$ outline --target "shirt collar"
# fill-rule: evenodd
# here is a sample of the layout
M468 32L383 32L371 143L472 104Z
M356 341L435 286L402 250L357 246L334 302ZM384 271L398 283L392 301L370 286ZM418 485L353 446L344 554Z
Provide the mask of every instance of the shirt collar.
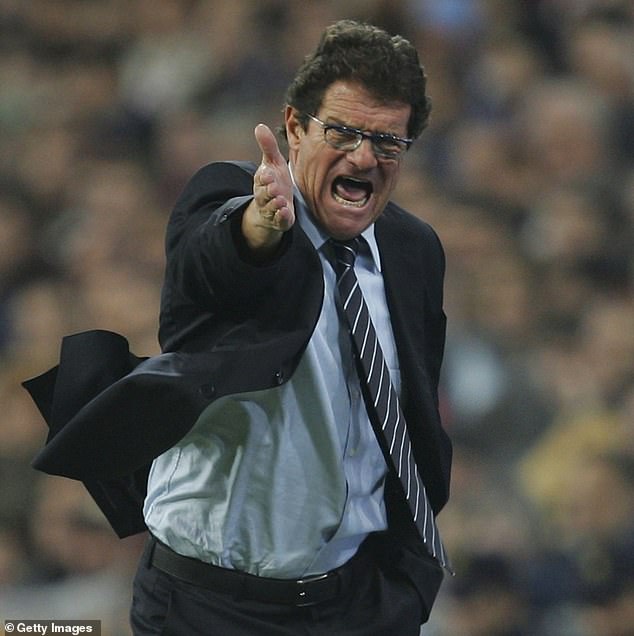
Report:
M290 164L289 168L294 188L295 199L299 204L296 208L295 213L301 228L306 234L318 252L331 237L320 227L316 224L301 192L296 184ZM369 248L370 254L375 266L380 273L381 271L381 261L377 242L375 236L374 222L361 234Z

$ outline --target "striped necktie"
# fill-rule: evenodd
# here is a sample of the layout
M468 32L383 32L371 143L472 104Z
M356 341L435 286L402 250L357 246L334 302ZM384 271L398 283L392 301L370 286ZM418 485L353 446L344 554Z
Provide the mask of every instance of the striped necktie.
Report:
M410 439L397 393L393 386L385 360L365 301L354 270L354 265L361 239L356 238L345 242L332 240L336 259L335 268L340 299L349 325L360 378L367 388L366 403L371 421L388 466L392 467L399 479L415 523L430 554L436 558L443 567L450 568L423 482L414 459Z

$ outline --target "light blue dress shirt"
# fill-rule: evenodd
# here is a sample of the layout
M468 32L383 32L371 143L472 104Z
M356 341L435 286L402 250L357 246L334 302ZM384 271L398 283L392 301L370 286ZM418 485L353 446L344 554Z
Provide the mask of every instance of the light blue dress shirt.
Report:
M234 568L261 576L293 579L322 573L346 563L369 533L387 528L383 489L386 466L366 411L352 355L349 335L335 300L336 280L326 235L314 224L303 202L296 209L298 221L320 254L324 274L325 297L318 323L294 375L287 383L272 389L226 396L210 404L181 442L154 460L149 477L144 512L147 527L156 537L178 553L227 568ZM368 246L358 256L355 268L396 387L400 390L400 376L373 225L363 234Z

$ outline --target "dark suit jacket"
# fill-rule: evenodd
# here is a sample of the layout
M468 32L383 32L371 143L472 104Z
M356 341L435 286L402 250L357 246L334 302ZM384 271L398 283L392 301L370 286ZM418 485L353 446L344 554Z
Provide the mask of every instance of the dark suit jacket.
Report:
M253 165L237 162L208 164L194 176L179 199L169 221L166 238L167 264L161 304L160 337L163 354L143 359L130 353L125 338L107 331L91 331L67 337L63 341L59 366L24 383L50 427L48 441L33 463L37 469L83 481L120 537L144 530L141 508L150 462L183 437L209 403L223 395L270 388L290 379L310 338L320 312L323 295L323 278L319 256L297 223L285 236L279 256L266 266L250 262L239 233L241 213L252 190ZM390 202L376 223L376 237L382 259L385 287L402 374L403 406L417 461L433 508L438 513L448 499L451 447L439 418L437 389L445 335L445 317L442 309L443 251L433 229Z

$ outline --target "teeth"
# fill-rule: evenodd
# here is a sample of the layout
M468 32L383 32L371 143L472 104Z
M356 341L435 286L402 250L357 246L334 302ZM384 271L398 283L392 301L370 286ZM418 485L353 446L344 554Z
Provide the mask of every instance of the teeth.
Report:
M345 199L334 192L333 195L334 199L339 203L351 207L360 208L364 206L367 202L369 198L365 198L359 201L352 201Z

